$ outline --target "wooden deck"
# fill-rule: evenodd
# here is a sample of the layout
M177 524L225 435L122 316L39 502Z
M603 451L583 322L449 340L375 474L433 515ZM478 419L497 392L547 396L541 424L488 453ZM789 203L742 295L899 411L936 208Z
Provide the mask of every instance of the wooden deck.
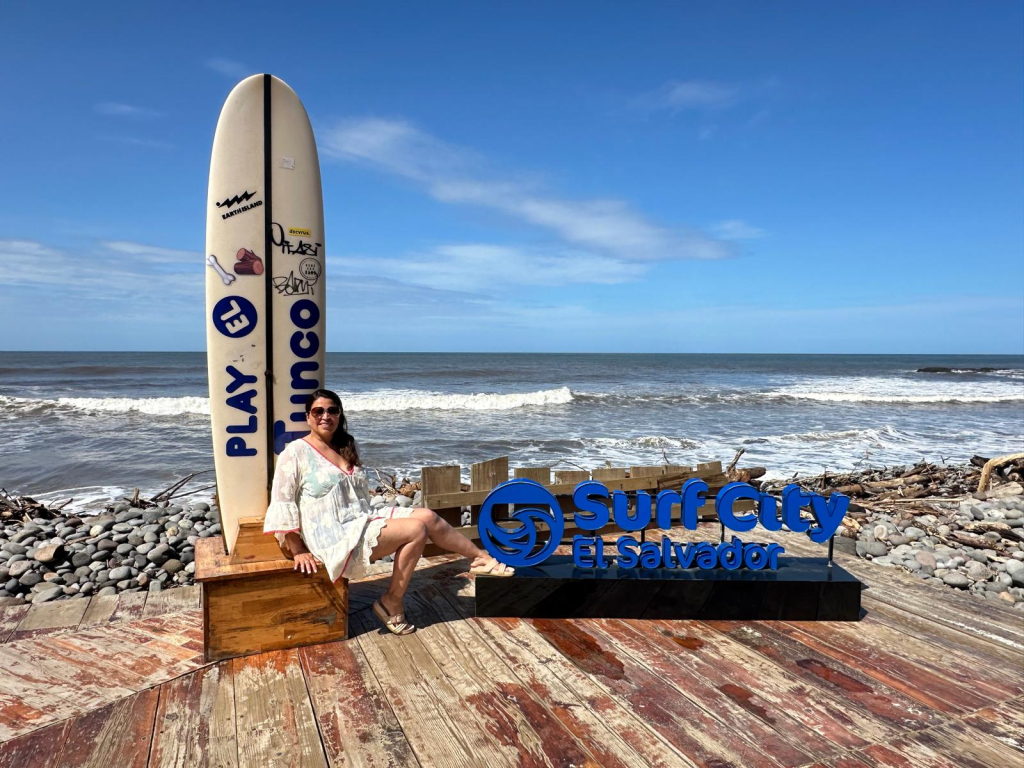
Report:
M379 577L351 585L351 640L204 665L202 631L197 587L0 609L0 768L51 768L71 766L499 766L853 766L1024 766L1024 614L850 558L839 561L865 581L864 618L860 623L694 622L639 620L522 621L473 618L473 583L462 560L435 558L422 562L407 600L408 613L422 629L407 638L381 634L367 608L386 586ZM823 549L792 535L777 539L793 554L823 554ZM714 540L717 526L699 532L672 532L677 539ZM657 596L637 594L638 617Z

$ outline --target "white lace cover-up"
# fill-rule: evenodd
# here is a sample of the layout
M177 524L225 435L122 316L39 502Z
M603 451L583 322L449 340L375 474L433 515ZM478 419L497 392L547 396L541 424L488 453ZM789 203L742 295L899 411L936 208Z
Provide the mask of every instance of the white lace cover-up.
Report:
M278 458L271 492L270 503L265 517L264 532L278 534L279 540L288 532L299 532L310 552L324 563L332 580L341 578L356 579L365 575L370 564L371 549L376 546L381 530L390 519L408 517L413 509L400 507L384 508L376 512L371 509L367 479L361 466L349 472L343 471L305 440L299 439L288 444Z

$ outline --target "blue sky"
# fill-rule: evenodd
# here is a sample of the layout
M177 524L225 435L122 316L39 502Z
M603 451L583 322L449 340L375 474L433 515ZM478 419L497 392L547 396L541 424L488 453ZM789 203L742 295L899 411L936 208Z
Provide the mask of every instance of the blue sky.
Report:
M294 87L310 113L320 148L325 204L329 351L487 351L1024 353L1024 4L1017 2L944 3L337 3L299 11L294 4L56 4L9 2L0 9L3 173L0 200L0 350L198 350L204 347L203 250L209 154L219 109L234 83L248 74L270 71Z

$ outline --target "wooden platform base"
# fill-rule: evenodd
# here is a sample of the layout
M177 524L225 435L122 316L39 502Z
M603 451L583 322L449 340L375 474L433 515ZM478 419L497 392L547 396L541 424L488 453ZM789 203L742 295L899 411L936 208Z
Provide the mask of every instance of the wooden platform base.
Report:
M840 566L829 567L826 558L780 556L778 570L621 569L614 565L606 570L574 568L571 556L557 554L538 567L517 569L513 577L481 576L476 577L476 616L548 619L592 618L605 619L737 620L858 621L861 616L861 582Z
M293 561L283 558L258 562L232 563L218 538L199 539L196 545L196 580L202 583L203 595L205 659L211 662L246 655L344 639L348 637L348 580L333 583L323 568L315 576L295 572Z

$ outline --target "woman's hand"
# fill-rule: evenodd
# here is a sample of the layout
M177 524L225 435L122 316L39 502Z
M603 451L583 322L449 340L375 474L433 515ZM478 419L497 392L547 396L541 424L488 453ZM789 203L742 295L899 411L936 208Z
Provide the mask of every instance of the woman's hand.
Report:
M295 563L294 570L309 574L317 573L318 567L323 564L318 558L309 552L297 554L294 559Z

